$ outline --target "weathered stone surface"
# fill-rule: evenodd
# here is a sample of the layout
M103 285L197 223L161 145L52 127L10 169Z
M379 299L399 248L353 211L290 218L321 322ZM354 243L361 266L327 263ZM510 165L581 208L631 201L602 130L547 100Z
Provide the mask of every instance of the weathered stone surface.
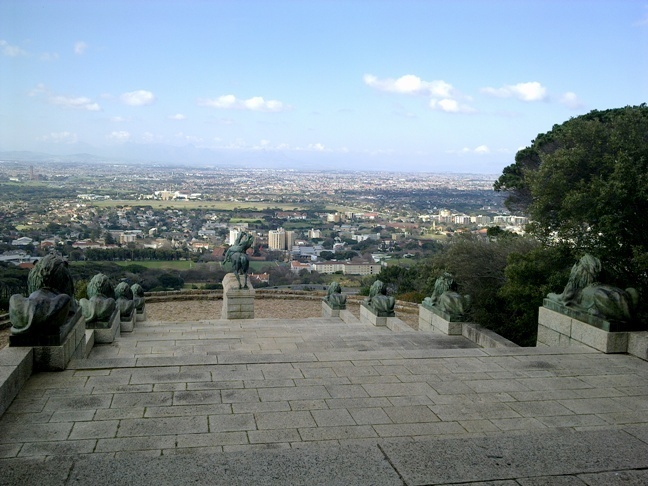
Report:
M113 343L120 329L121 323L119 310L115 307L109 321L96 321L89 323L86 322L86 329L93 329L95 332L95 343Z
M322 305L321 303L322 311L322 317L327 318L335 317L339 317L340 315L340 308L332 308L326 300L322 300Z
M541 345L560 347L575 345L585 345L605 353L625 353L628 349L630 332L610 332L605 330L605 326L592 325L589 321L599 318L592 316L585 322L580 320L567 314L542 306L539 311L539 319L537 343ZM559 305L554 303L550 305Z
M255 291L250 281L247 282L247 287L239 290L239 285L235 275L229 272L223 279L223 304L221 314L221 319L254 319L254 299Z
M448 314L434 307L427 307L423 305L419 305L419 330L426 331L436 330L449 335L462 335L462 322L458 321L451 321L451 316Z
M120 332L132 332L134 328L135 324L137 320L137 311L133 308L129 316L125 319L120 315Z
M383 327L387 325L387 315L380 316L376 313L363 302L360 307L360 321L366 323L370 324L374 326L383 326Z

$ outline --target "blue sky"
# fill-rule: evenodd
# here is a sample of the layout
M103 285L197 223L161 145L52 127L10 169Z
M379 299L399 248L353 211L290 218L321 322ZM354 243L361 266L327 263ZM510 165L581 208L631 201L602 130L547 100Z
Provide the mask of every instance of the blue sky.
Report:
M319 1L63 1L0 1L0 150L31 150L58 153L135 154L154 158L168 148L180 160L187 145L214 150L202 153L206 163L218 163L220 157L271 165L280 160L311 167L498 173L513 161L515 152L552 126L589 111L641 104L648 99L648 2L617 0L571 0Z

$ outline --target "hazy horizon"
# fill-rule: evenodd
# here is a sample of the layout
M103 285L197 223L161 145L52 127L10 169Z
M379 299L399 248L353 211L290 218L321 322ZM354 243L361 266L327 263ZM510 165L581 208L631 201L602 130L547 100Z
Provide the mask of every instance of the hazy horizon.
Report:
M216 163L332 170L343 169L496 174L514 161L515 152L555 125L590 111L640 104L648 99L645 59L648 53L648 5L630 0L498 0L432 1L358 0L175 1L154 2L117 0L106 2L7 0L0 5L0 150L66 154L89 153L99 156L176 163Z

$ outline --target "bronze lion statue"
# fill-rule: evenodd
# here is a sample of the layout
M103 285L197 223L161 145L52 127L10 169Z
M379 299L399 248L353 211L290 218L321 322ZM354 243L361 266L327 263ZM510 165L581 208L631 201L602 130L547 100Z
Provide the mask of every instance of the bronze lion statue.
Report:
M74 297L74 284L66 261L56 255L48 255L38 261L28 276L28 297L17 294L11 296L9 303L10 320L12 324L11 333L15 335L22 334L37 334L44 335L57 333L59 328L68 320L69 314L76 312L77 306Z
M133 299L133 293L131 287L125 282L121 282L115 287L114 292L117 306L119 309L121 318L129 318L135 308L135 303Z
M597 281L598 276L602 269L600 259L586 253L571 269L569 280L561 294L550 293L546 296L548 300L592 315L603 319L624 322L630 322L634 320L639 300L639 295L636 289L632 288L623 289L616 287L599 283Z
M370 288L369 295L364 302L368 307L372 309L377 313L386 313L392 315L394 314L395 298L392 296L387 296L387 289L383 282L377 279Z
M346 295L343 295L339 282L333 281L328 287L326 296L324 299L329 305L332 309L344 309L346 306Z
M427 308L435 308L449 315L452 321L463 321L467 316L471 303L471 297L468 295L463 296L457 292L457 285L452 274L445 272L440 277L436 279L432 295L423 300L422 305Z
M86 322L103 321L109 320L113 313L116 307L116 302L114 298L114 290L109 279L106 275L99 273L92 278L88 284L86 292L89 299L81 299L79 303L81 307Z

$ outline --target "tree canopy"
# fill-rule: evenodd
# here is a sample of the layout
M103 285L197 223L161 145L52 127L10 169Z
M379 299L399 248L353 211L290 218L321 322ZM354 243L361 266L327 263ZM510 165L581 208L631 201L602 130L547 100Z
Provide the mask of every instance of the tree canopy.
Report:
M526 212L532 220L531 231L547 244L564 244L579 253L589 252L600 258L616 278L626 284L638 284L646 290L648 264L648 226L645 216L648 212L648 106L642 105L601 111L596 110L554 126L551 131L538 135L531 145L516 153L515 163L505 168L494 186L495 190L509 193L506 202L508 209Z

